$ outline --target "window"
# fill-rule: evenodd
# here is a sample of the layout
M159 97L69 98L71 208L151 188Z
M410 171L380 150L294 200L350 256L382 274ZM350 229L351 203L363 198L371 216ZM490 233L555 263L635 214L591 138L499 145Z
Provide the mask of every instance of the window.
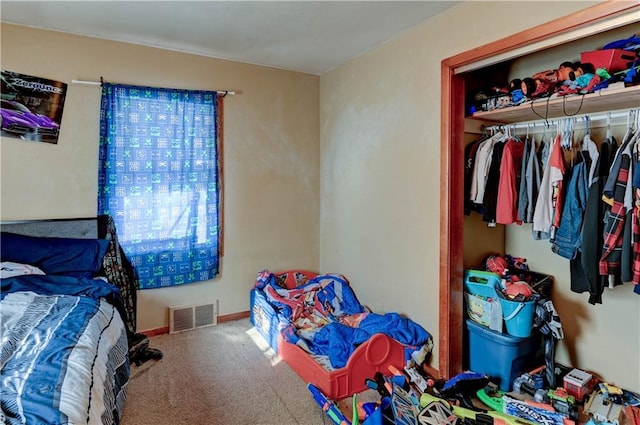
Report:
M109 214L116 224L120 244L139 274L141 289L184 284L211 279L218 274L220 247L220 191L218 138L221 134L221 115L222 97L213 92L141 87L104 83L102 90L99 157L98 202L98 214Z

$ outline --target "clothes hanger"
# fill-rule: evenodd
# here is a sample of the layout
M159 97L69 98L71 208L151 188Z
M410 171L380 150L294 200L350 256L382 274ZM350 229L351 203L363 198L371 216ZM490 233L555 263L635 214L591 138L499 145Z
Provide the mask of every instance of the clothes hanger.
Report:
M572 140L573 126L572 119L562 119L561 141L561 147L566 150L572 149Z
M582 140L580 149L583 151L588 151L591 144L595 144L592 139L591 136L591 120L588 115L584 115L585 125L585 134Z
M523 143L522 142L521 138L517 135L516 130L517 132L517 128L516 124L512 124L511 127L512 131L512 135L511 139L516 142L521 143Z
M622 140L623 145L626 141L630 140L633 133L633 128L632 121L633 111L635 110L630 110L628 114L627 115L627 122L625 134Z

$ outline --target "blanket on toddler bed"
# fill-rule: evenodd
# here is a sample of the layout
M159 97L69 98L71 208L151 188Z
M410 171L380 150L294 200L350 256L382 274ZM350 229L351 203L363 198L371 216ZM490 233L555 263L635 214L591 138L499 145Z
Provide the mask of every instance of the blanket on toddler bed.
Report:
M289 324L281 333L286 341L297 345L314 355L328 356L332 369L344 367L354 350L376 333L382 333L407 346L413 346L417 349L430 342L431 336L425 329L415 322L396 313L377 314L370 312L358 300L344 276L337 274L322 274L293 289L284 288L278 285L275 275L267 270L258 274L256 287L263 291L272 305L278 309L280 314L288 320Z

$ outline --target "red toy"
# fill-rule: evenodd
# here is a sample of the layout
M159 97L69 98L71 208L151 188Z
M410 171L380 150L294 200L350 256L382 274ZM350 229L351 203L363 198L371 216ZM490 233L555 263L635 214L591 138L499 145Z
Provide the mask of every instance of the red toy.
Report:
M520 81L520 85L523 95L530 99L534 99L549 96L555 92L562 86L566 86L568 82L574 82L581 76L594 73L595 69L593 65L589 63L573 62L564 62L556 69L543 71L535 74L532 77L521 80L514 80L510 83L511 89ZM564 95L570 93L566 93L566 87Z
M534 292L530 285L523 281L520 281L516 276L512 276L511 281L506 281L506 288L504 291L505 294L511 298L515 298L516 296L521 295L526 298L532 296Z
M575 72L576 70L572 62L564 62L555 70L548 70L536 73L530 78L524 78L521 83L521 89L523 93L527 98L532 99L548 96L552 94L557 86L563 82L570 79L570 72Z
M568 373L566 374L563 380L563 385L568 394L574 396L576 400L582 402L585 396L592 392L595 381L592 375L579 369L573 369Z

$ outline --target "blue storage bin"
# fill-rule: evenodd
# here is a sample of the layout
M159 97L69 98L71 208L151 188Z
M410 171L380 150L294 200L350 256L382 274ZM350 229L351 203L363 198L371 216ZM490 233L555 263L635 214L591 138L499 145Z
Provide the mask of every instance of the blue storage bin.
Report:
M515 378L525 372L543 364L544 360L541 351L541 336L537 331L529 337L523 338L495 332L467 318L465 332L466 349L468 369L475 372L486 374L504 391L510 391Z

